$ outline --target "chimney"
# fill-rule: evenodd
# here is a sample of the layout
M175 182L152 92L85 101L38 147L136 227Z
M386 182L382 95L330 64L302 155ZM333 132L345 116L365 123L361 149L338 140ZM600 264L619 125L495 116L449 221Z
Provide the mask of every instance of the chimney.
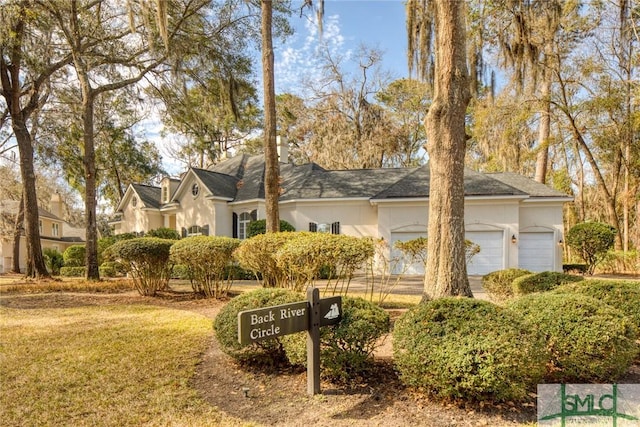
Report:
M278 136L276 137L277 147L277 151L280 163L288 163L288 144L286 138L287 137Z
M50 203L50 212L54 215L60 219L63 219L63 210L62 199L59 193L57 191L52 195Z

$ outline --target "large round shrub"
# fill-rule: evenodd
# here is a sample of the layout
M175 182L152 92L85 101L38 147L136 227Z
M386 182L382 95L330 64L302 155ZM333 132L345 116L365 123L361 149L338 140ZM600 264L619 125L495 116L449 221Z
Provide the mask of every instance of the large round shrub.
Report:
M543 374L546 357L540 338L531 328L527 328L513 313L490 302L466 298L441 298L417 306L400 317L394 326L393 339L394 359L402 381L407 385L419 388L440 397L499 401L519 400L526 397L528 391L533 390Z
M253 272L256 276L261 275L263 286L268 287L284 287L286 283L286 277L278 265L274 254L289 240L293 238L296 234L288 232L276 233L259 234L249 239L244 239L234 254L241 267Z
M511 268L492 272L482 277L482 286L492 300L496 302L502 302L514 298L513 281L517 278L525 275L532 274L532 272L528 270L515 268Z
M64 266L69 267L81 267L85 265L85 256L86 252L85 245L71 245L63 251L63 256Z
M186 266L194 292L210 297L218 298L226 295L231 282L228 276L229 267L233 261L233 252L240 245L240 240L228 237L218 236L193 236L175 242L170 249L171 260L176 264Z
M598 222L585 222L576 225L569 230L566 235L566 240L571 249L577 253L587 263L587 273L591 275L594 271L596 266L604 259L608 250L614 245L614 241L617 230L613 227L607 224Z
M361 376L367 372L372 365L374 351L378 343L378 339L389 331L390 318L387 312L375 304L360 298L342 297L342 319L338 324L321 328L321 373L323 377L334 381L345 382ZM287 357L293 365L306 365L306 334L294 334L282 338Z
M274 338L256 342L244 347L238 342L238 313L242 311L289 303L305 300L304 296L289 290L277 288L263 288L241 294L241 295L232 299L220 312L213 321L217 339L223 351L241 363L277 364L286 363L286 357L281 342L281 338Z
M613 382L628 370L638 350L636 342L637 330L633 322L620 311L596 299L582 295L543 293L525 296L510 303L509 308L532 328L543 334L550 359L548 363L545 378L548 382L570 383L593 382Z
M630 281L608 280L587 280L576 283L563 285L554 290L554 293L565 294L576 294L589 296L606 303L613 307L618 309L633 320L636 326L640 331L640 283Z
M132 278L135 286L139 293L144 296L155 296L158 290L166 288L171 275L172 265L169 260L170 248L175 242L174 240L145 237L119 241L106 249L104 255L109 261L118 261Z
M524 295L537 292L543 292L552 290L563 284L583 281L585 279L581 276L577 276L559 272L540 272L542 273L537 273L519 276L513 280L513 290L516 295Z

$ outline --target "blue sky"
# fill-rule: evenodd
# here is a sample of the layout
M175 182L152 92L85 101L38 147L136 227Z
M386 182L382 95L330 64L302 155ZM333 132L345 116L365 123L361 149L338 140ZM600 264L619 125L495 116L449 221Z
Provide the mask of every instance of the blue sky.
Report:
M334 53L348 57L354 54L361 44L383 50L382 70L390 72L393 79L407 77L405 12L403 0L325 0L325 13L323 39ZM317 32L317 24L311 19L315 14L307 9L303 18L294 12L289 19L296 33L284 40L274 38L276 93L291 92L301 94L300 77L312 75L317 69L317 55L315 51L318 47L320 39ZM168 173L175 176L184 171L186 165L174 159L166 148L181 136L175 135L161 136L162 125L157 116L153 115L142 124L148 138L156 143L163 158L163 165ZM258 95L262 94L262 74L260 52L256 51L256 77L258 85ZM293 0L300 5L301 0Z
M376 47L384 52L382 68L392 73L393 78L408 77L406 54L406 35L404 2L399 0L325 0L325 14L323 39L333 51L348 57L356 51L360 44L364 44L369 47ZM288 91L296 84L300 76L314 71L316 58L313 51L318 47L319 41L316 23L312 21L313 14L306 10L306 17L292 16L290 21L295 30L295 34L284 41L274 40L276 93Z

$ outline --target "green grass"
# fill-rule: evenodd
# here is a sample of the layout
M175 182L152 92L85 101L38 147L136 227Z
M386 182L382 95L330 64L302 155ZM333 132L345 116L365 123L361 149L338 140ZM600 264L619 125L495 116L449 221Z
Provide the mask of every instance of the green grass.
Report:
M78 426L118 426L133 425L166 426L207 426L236 424L200 399L190 383L201 355L213 334L211 320L194 313L148 306L118 306L92 307L26 310L0 308L0 418L3 426L73 425Z
M30 281L22 279L20 281L4 282L0 281L0 294L23 293L37 293L60 292L86 292L109 293L116 293L135 289L131 280L123 279L92 281L88 281L83 278L56 278L51 280L35 281Z

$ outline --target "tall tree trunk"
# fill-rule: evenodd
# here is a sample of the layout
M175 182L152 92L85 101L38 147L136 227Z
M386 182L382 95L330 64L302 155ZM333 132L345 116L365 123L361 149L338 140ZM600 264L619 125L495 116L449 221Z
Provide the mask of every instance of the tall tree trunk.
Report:
M14 134L18 143L20 160L21 176L23 183L24 221L27 254L26 277L43 278L50 277L45 264L41 243L39 229L39 217L38 204L35 181L36 181L35 172L33 164L33 149L31 137L25 122L18 117L12 116L12 123Z
M425 120L430 169L428 236L428 256L424 284L423 300L453 295L472 296L467 276L464 241L464 163L466 139L465 130L465 114L470 98L466 61L464 7L464 2L445 0L438 0L434 2L435 8L435 69L434 98Z
M279 165L276 142L276 120L275 97L274 68L274 57L272 41L272 0L261 0L262 19L261 23L262 37L262 54L264 97L264 142L265 164L265 186L266 232L279 232L279 208L278 204L279 194Z
M550 128L551 118L551 105L550 101L551 87L551 80L552 73L545 64L542 73L541 98L540 121L538 131L538 149L535 174L535 181L542 183L546 183L546 177L548 168Z
M96 211L97 202L96 187L96 174L94 136L93 120L94 118L94 107L93 96L89 87L89 94L83 97L83 137L84 149L83 162L85 178L85 210L86 232L86 278L89 280L100 280L97 252L98 248L97 242L98 240L97 230Z
M25 3L20 6L19 13L11 23L14 42L10 48L3 46L3 50L0 56L0 80L2 89L0 92L5 99L10 114L12 128L18 146L21 174L23 189L22 194L24 205L24 223L27 254L27 261L26 276L35 278L50 277L45 264L41 244L39 229L39 214L35 180L33 144L31 135L27 127L27 120L38 104L37 94L39 93L40 85L34 82L30 87L31 95L29 101L23 109L21 99L23 95L21 69L23 61L23 44L27 12ZM48 75L44 72L42 76Z
M13 244L12 257L13 255L12 264L12 272L16 273L20 273L20 246L22 234L24 223L24 196L21 197L18 210L15 221L14 228Z

